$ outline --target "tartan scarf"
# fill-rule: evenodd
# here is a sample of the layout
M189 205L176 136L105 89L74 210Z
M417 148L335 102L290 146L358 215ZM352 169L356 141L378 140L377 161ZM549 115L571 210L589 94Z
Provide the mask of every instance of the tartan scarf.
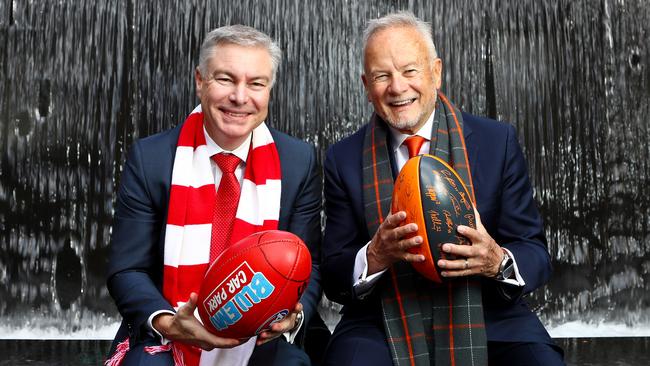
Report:
M466 277L450 280L440 285L428 280L417 273L408 262L398 262L391 267L378 284L381 294L384 326L394 365L478 366L487 365L487 340L484 323L480 283L476 278ZM368 233L372 238L390 210L394 179L392 173L387 142L387 125L376 115L372 116L364 138L363 165L364 207ZM463 124L462 115L447 99L442 93L438 93L439 101L437 102L430 143L430 153L444 160L457 171L471 195L472 203L476 203L462 129Z
M164 250L163 295L176 310L187 300L191 292L199 292L204 275L209 265L212 223L216 193L211 159L207 152L201 107L199 105L186 119L180 133L173 165ZM281 170L279 156L271 134L264 122L253 130L250 148L246 163L239 202L231 236L231 244L255 232L277 229L280 209L281 183ZM199 365L202 351L196 348L178 344L183 353L186 365L190 366ZM249 358L255 343L250 341L251 345L246 344L229 350L214 350L207 353L222 352L249 352ZM214 359L215 355L204 355L203 359Z

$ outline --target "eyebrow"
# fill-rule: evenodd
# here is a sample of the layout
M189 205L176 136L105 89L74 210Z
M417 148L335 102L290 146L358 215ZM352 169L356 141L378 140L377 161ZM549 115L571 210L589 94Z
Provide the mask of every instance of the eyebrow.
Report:
M211 76L214 78L218 75L221 74L226 75L234 79L238 79L237 78L233 73L226 71L222 71L217 69L212 72ZM264 80L268 81L271 80L271 77L263 75L257 75L247 78L247 80Z

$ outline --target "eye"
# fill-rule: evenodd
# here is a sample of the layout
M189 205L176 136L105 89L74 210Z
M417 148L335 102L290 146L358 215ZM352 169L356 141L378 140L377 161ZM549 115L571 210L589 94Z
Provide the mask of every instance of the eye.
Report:
M249 84L251 88L255 90L259 90L264 88L266 87L266 83L261 81L254 81Z
M379 82L384 81L388 79L388 74L376 74L373 79L374 81Z
M224 76L218 76L214 78L214 80L221 84L226 85L230 84L232 83L232 79L228 77Z
M408 69L403 73L407 76L413 76L417 74L418 72L418 70L414 68L410 68L412 69Z

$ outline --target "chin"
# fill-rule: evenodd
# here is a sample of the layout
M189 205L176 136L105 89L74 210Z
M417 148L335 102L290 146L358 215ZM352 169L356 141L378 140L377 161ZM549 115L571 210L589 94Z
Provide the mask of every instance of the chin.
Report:
M400 130L409 130L417 126L418 124L418 120L403 120L387 119L388 123L393 127Z

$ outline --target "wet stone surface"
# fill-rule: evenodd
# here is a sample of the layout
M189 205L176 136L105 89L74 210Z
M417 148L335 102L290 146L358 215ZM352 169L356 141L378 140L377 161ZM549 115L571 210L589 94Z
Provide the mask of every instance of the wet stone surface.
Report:
M110 341L102 340L0 340L0 354L2 358L0 366L19 366L26 365L35 366L100 365L105 360L105 356L110 346ZM560 338L555 340L565 350L565 359L567 366L633 366L650 365L650 337L621 337L617 338Z

